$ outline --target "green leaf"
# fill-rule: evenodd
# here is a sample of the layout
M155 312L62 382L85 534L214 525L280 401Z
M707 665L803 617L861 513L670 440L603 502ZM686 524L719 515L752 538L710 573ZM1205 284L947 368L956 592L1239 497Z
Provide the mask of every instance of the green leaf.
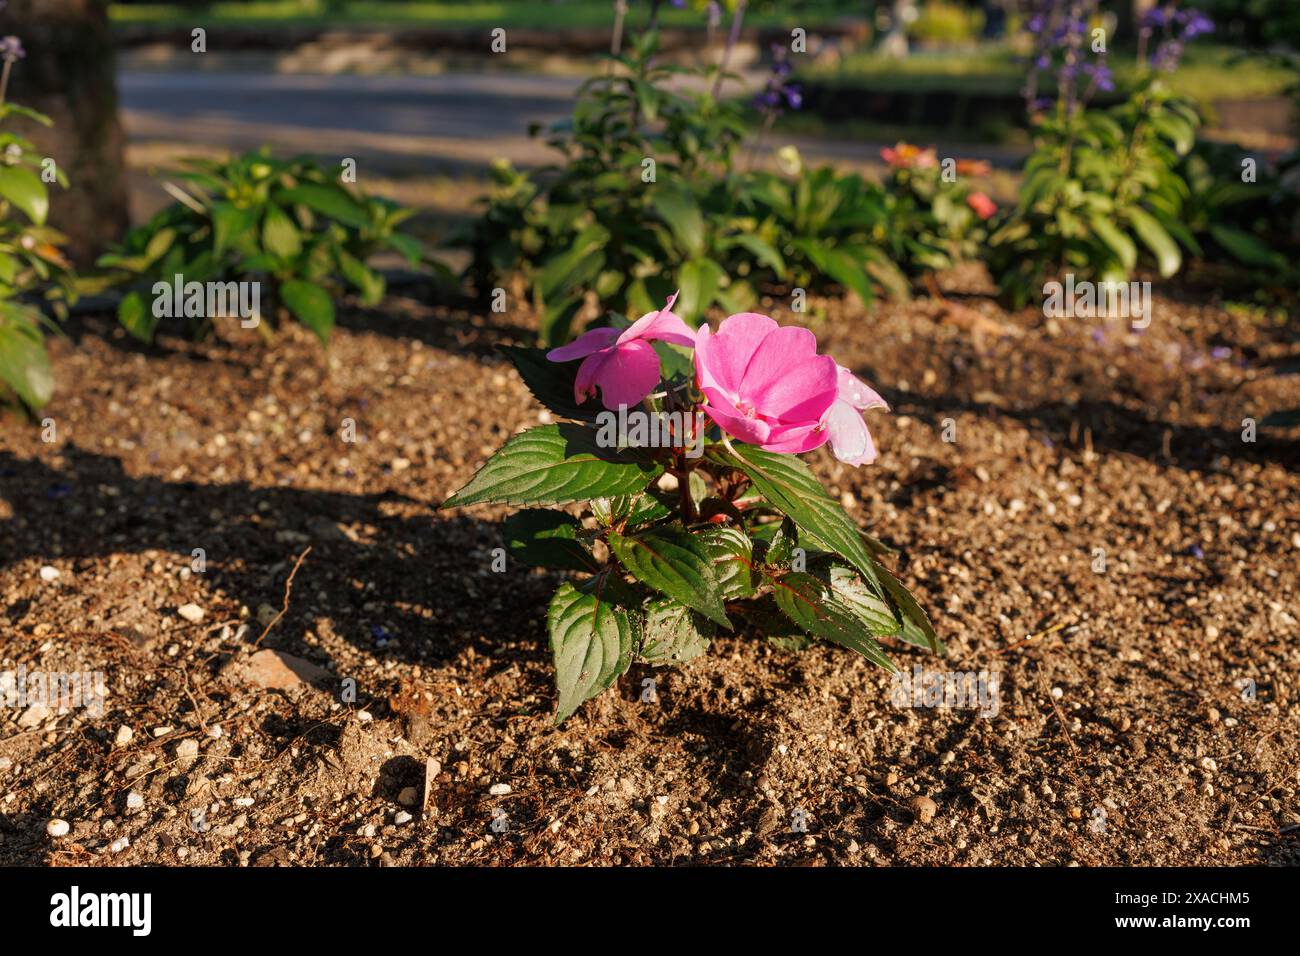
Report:
M1139 237L1156 257L1159 273L1164 279L1173 276L1181 268L1182 257L1177 245L1164 228L1152 215L1137 206L1127 209L1128 217Z
M362 229L371 223L364 207L340 186L309 183L304 183L278 192L274 195L278 202L304 205L316 212L349 226Z
M225 201L214 203L211 208L214 254L219 256L247 233L255 228L258 211L257 207L239 208Z
M730 628L720 595L719 583L714 573L709 554L700 542L687 532L661 527L626 537L615 532L609 534L608 541L611 551L636 579L723 626Z
M721 527L701 533L699 538L709 556L718 583L719 593L723 601L747 598L753 595L759 583L759 575L754 567L753 554L753 543L739 528Z
M744 472L767 501L792 520L812 545L842 556L860 572L878 596L885 596L876 567L857 527L835 500L831 498L801 460L792 455L774 453L739 443L732 443L733 453L721 453L721 460Z
M1208 227L1212 238L1238 260L1248 265L1266 268L1276 268L1282 266L1286 261L1278 252L1255 236L1228 226L1213 224Z
M288 216L278 207L272 205L267 207L263 223L262 240L264 247L275 256L286 260L295 258L302 250L301 236L297 227Z
M146 343L152 343L159 320L145 301L140 292L134 290L125 295L119 303L117 313L120 324L135 338Z
M808 633L856 651L872 662L893 673L896 668L853 611L839 602L826 584L810 574L799 572L793 572L773 580L773 595L779 608L795 623Z
M525 565L595 573L600 570L599 564L577 538L581 526L575 518L565 512L543 509L525 509L510 515L503 521L502 530L510 555Z
M709 259L694 259L683 264L679 273L680 298L674 309L675 313L695 323L703 320L704 314L716 297L725 273L720 265Z
M912 594L891 571L883 566L878 566L881 580L890 596L901 611L902 617L902 628L898 634L899 638L908 643L927 648L937 654L946 654L946 648L940 640L927 614Z
M594 423L597 417L604 409L598 401L591 400L579 405L574 398L574 381L579 362L553 362L547 359L545 349L519 346L500 346L500 350L509 358L533 395L540 403L553 412L565 418Z
M705 251L705 222L695 197L684 189L669 185L656 185L651 201L652 208L668 227L686 257L699 259Z
M590 504L594 516L603 527L609 527L620 524L627 528L632 529L667 516L671 513L668 507L652 495L642 494L595 498Z
M370 306L378 305L384 297L386 284L382 276L369 268L357 258L340 249L336 253L341 273L345 279L355 287L360 294L360 300L363 305Z
M828 585L837 602L852 612L873 635L892 635L900 632L901 624L888 603L871 592L854 569L831 565L819 578Z
M685 662L705 652L715 631L714 623L687 607L667 598L651 603L647 608L640 657L651 664L668 664Z
M44 225L48 211L48 193L41 179L32 170L20 167L0 165L0 196L24 212L35 225Z
M301 279L292 279L283 283L280 288L280 295L283 303L295 317L317 335L323 345L328 345L330 334L335 322L335 312L333 302L329 294L322 286Z
M786 272L786 264L777 249L761 238L752 234L743 234L732 239L731 244L745 249L753 255L756 261L771 268L778 279L783 278Z
M1117 257L1126 272L1130 272L1135 268L1137 260L1137 251L1136 246L1130 237L1121 230L1110 220L1101 216L1091 216L1088 221L1094 232Z
M642 450L631 449L619 451L597 447L594 430L570 423L561 423L537 427L511 438L475 475L467 485L442 504L444 508L484 502L503 502L519 504L555 504L640 492L663 472L663 466L655 462Z
M53 378L40 326L40 316L33 310L13 302L0 302L0 380L12 390L24 404L33 409L43 406L50 400L53 392Z
M567 581L557 591L548 608L548 627L559 695L556 724L560 724L584 702L609 687L630 666L635 640L635 625L627 611L603 599L603 595L582 593Z

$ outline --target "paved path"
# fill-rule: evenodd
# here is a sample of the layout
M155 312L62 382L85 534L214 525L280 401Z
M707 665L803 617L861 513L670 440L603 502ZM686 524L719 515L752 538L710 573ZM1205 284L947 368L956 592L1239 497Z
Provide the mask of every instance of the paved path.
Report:
M552 162L555 153L526 133L531 122L549 123L568 116L580 78L506 73L467 73L433 76L143 72L122 72L119 82L125 125L132 143L181 143L242 150L268 144L282 152L300 152L368 160L382 172L394 174L442 174L480 171L496 158L505 157L522 166ZM880 143L844 143L795 139L807 160L852 168L877 168ZM962 152L1011 166L1015 154L992 149ZM754 74L746 82L757 82L762 74Z

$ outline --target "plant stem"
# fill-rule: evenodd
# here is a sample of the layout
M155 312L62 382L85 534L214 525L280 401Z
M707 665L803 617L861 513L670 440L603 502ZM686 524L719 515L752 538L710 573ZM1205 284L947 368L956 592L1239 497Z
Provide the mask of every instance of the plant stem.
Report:
M747 0L737 0L736 7L731 28L711 93L713 100L717 101L725 74L729 65L732 52L739 39L742 21L747 4Z

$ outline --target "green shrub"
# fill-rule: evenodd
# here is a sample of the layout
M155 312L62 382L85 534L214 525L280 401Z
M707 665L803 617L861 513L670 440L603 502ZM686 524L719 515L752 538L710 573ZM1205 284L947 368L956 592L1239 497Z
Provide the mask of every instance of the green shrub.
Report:
M742 106L704 94L666 90L664 82L678 73L709 77L709 71L656 64L657 36L652 30L635 42L611 75L588 81L583 87L572 119L552 127L548 141L563 156L564 164L528 173L498 163L484 211L457 240L471 254L465 277L484 295L517 279L525 285L539 315L543 342L564 342L588 294L593 292L603 312L625 305L633 314L659 308L667 295L680 288L679 313L695 322L714 304L734 313L751 309L763 284L793 284L815 291L839 284L870 302L878 285L905 292L906 280L881 248L890 231L881 187L827 169L809 171L787 150L787 173L740 171L736 149L748 130Z
M363 305L376 305L385 295L385 280L366 263L376 253L386 249L399 253L414 267L437 264L426 258L421 242L398 229L415 211L349 188L308 158L276 159L263 149L224 161L190 160L176 176L183 186L168 182L165 187L178 201L128 233L120 249L101 257L97 265L109 271L111 280L131 287L118 306L119 321L134 337L151 342L162 319L147 301L145 291L167 283L180 276L186 282L264 281L269 287L271 307L279 305L327 344L335 319L334 299L348 286L356 290ZM192 335L206 332L217 316L206 314L183 318Z
M1191 150L1200 118L1190 102L1172 95L1160 79L1151 76L1124 103L1106 110L1083 108L1071 112L1062 105L1039 120L1033 155L1027 160L1017 203L989 238L989 265L1004 297L1019 308L1040 289L1045 275L1067 270L1091 281L1126 281L1142 259L1149 256L1163 278L1179 271L1183 260L1180 245L1194 251L1198 246L1181 219L1189 190L1179 171L1181 158Z
M15 403L30 411L47 404L53 392L53 378L44 344L44 330L56 328L52 319L28 300L42 294L58 318L66 317L66 306L77 298L77 278L61 249L65 242L63 235L47 224L49 197L46 180L52 178L66 187L66 177L35 150L33 143L10 130L0 129L0 402ZM0 82L0 125L17 115L47 126L52 122L42 114L4 100L5 88L12 64L18 57L5 57L4 80Z

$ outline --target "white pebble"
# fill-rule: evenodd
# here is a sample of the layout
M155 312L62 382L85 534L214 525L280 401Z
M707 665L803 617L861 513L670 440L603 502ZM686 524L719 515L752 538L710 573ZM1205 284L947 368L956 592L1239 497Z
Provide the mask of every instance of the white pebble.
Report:
M1064 693L1061 687L1051 687L1051 695L1055 700L1059 700L1063 697Z
M39 572L41 579L47 583L52 582L60 577L60 571L56 568L47 564L41 568Z
M112 842L109 847L110 851L114 853L119 853L130 847L130 842L128 837L122 836Z
M204 610L196 604L190 603L180 606L177 610L178 615L192 623L198 623L204 618L205 614Z
M209 737L214 739L218 739L222 736L223 730L220 724L213 724L208 726L206 732Z
M143 808L144 804L144 797L139 793L135 791L128 792L126 800L126 807L130 810L137 810Z
M151 732L154 738L159 738L165 736L171 733L173 729L171 726L163 726L155 727Z
M116 732L114 740L114 744L119 747L123 747L130 743L133 737L133 731L128 725L120 725Z
M394 819L394 823L398 825L403 825L409 822L413 819L412 814L404 810L395 814Z
M70 826L67 821L57 818L53 818L47 824L46 831L49 836L55 838L60 838L67 835L70 830Z
M500 796L508 794L511 792L511 786L505 783L492 784L489 790L490 795L496 796Z

